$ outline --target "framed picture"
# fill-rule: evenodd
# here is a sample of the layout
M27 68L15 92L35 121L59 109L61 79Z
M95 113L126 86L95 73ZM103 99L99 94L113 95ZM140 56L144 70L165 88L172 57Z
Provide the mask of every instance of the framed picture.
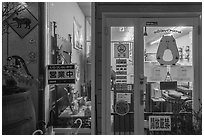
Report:
M73 47L78 50L81 49L82 49L83 45L83 39L82 30L82 26L77 22L75 18L74 17L73 30Z
M17 14L15 13L10 16L6 21L11 28L22 38L24 38L30 31L31 33L31 30L35 28L35 27L38 23L38 21L29 10L25 7L24 10L23 10Z

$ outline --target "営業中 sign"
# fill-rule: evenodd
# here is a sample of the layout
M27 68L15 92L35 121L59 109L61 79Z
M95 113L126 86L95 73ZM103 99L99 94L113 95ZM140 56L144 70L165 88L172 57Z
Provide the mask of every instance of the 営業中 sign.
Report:
M149 131L171 131L171 117L169 116L149 116Z
M58 64L59 65L55 64L54 64L52 65L48 65L48 84L75 84L76 79L75 70L75 64L64 65Z

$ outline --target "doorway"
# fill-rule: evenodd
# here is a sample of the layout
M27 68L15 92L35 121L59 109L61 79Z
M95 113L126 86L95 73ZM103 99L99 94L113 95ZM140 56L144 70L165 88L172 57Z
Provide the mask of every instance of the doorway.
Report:
M146 18L139 16L132 18L116 18L104 15L103 21L102 58L102 71L102 130L103 134L125 135L138 134L193 134L193 123L195 120L193 115L193 111L199 111L200 107L199 86L195 83L199 81L198 77L199 72L194 70L199 66L195 60L198 59L198 18L178 18L171 16L168 18L163 17L157 18ZM168 47L164 50L162 55L159 47L164 47L166 43L161 41L167 41L171 47ZM172 49L173 45L177 49ZM189 123L185 123L186 119Z

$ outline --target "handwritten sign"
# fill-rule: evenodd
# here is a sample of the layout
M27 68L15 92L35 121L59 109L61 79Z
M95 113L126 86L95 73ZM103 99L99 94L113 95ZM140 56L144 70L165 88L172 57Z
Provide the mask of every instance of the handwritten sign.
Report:
M75 70L75 66L74 64L66 65L60 65L55 64L51 65L48 65L48 84L74 84L76 80Z
M167 72L167 68L166 66L162 66L151 63L145 63L144 68L145 68L144 71L146 78L147 76L147 81L150 82L157 82L164 81L166 77Z
M192 66L171 66L171 70L170 71L172 79L173 80L187 82L193 82L193 70Z
M149 131L171 131L171 117L169 116L149 116Z

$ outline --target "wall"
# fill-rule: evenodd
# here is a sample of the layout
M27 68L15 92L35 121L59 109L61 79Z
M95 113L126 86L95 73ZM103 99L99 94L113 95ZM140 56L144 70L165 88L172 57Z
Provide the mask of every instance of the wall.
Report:
M20 38L16 32L12 30L9 26L8 33L9 31L8 38L8 42L7 39L7 35L6 33L2 35L2 66L6 64L6 58L9 56L16 55L22 57L24 60L30 73L34 76L34 79L38 79L38 65L39 55L38 53L39 49L38 30L39 32L38 24L34 29L23 38ZM39 86L37 82L33 82L33 84L32 85L28 85L24 83L18 83L18 86L21 87L26 88L31 91L32 98L34 105L36 113L36 121L38 118L38 86ZM37 20L38 18L38 3L29 3L27 9L34 15ZM35 62L30 62L29 54L30 52L34 52L37 56ZM26 73L23 71L22 69L22 73ZM7 56L7 52L8 50L8 54Z

